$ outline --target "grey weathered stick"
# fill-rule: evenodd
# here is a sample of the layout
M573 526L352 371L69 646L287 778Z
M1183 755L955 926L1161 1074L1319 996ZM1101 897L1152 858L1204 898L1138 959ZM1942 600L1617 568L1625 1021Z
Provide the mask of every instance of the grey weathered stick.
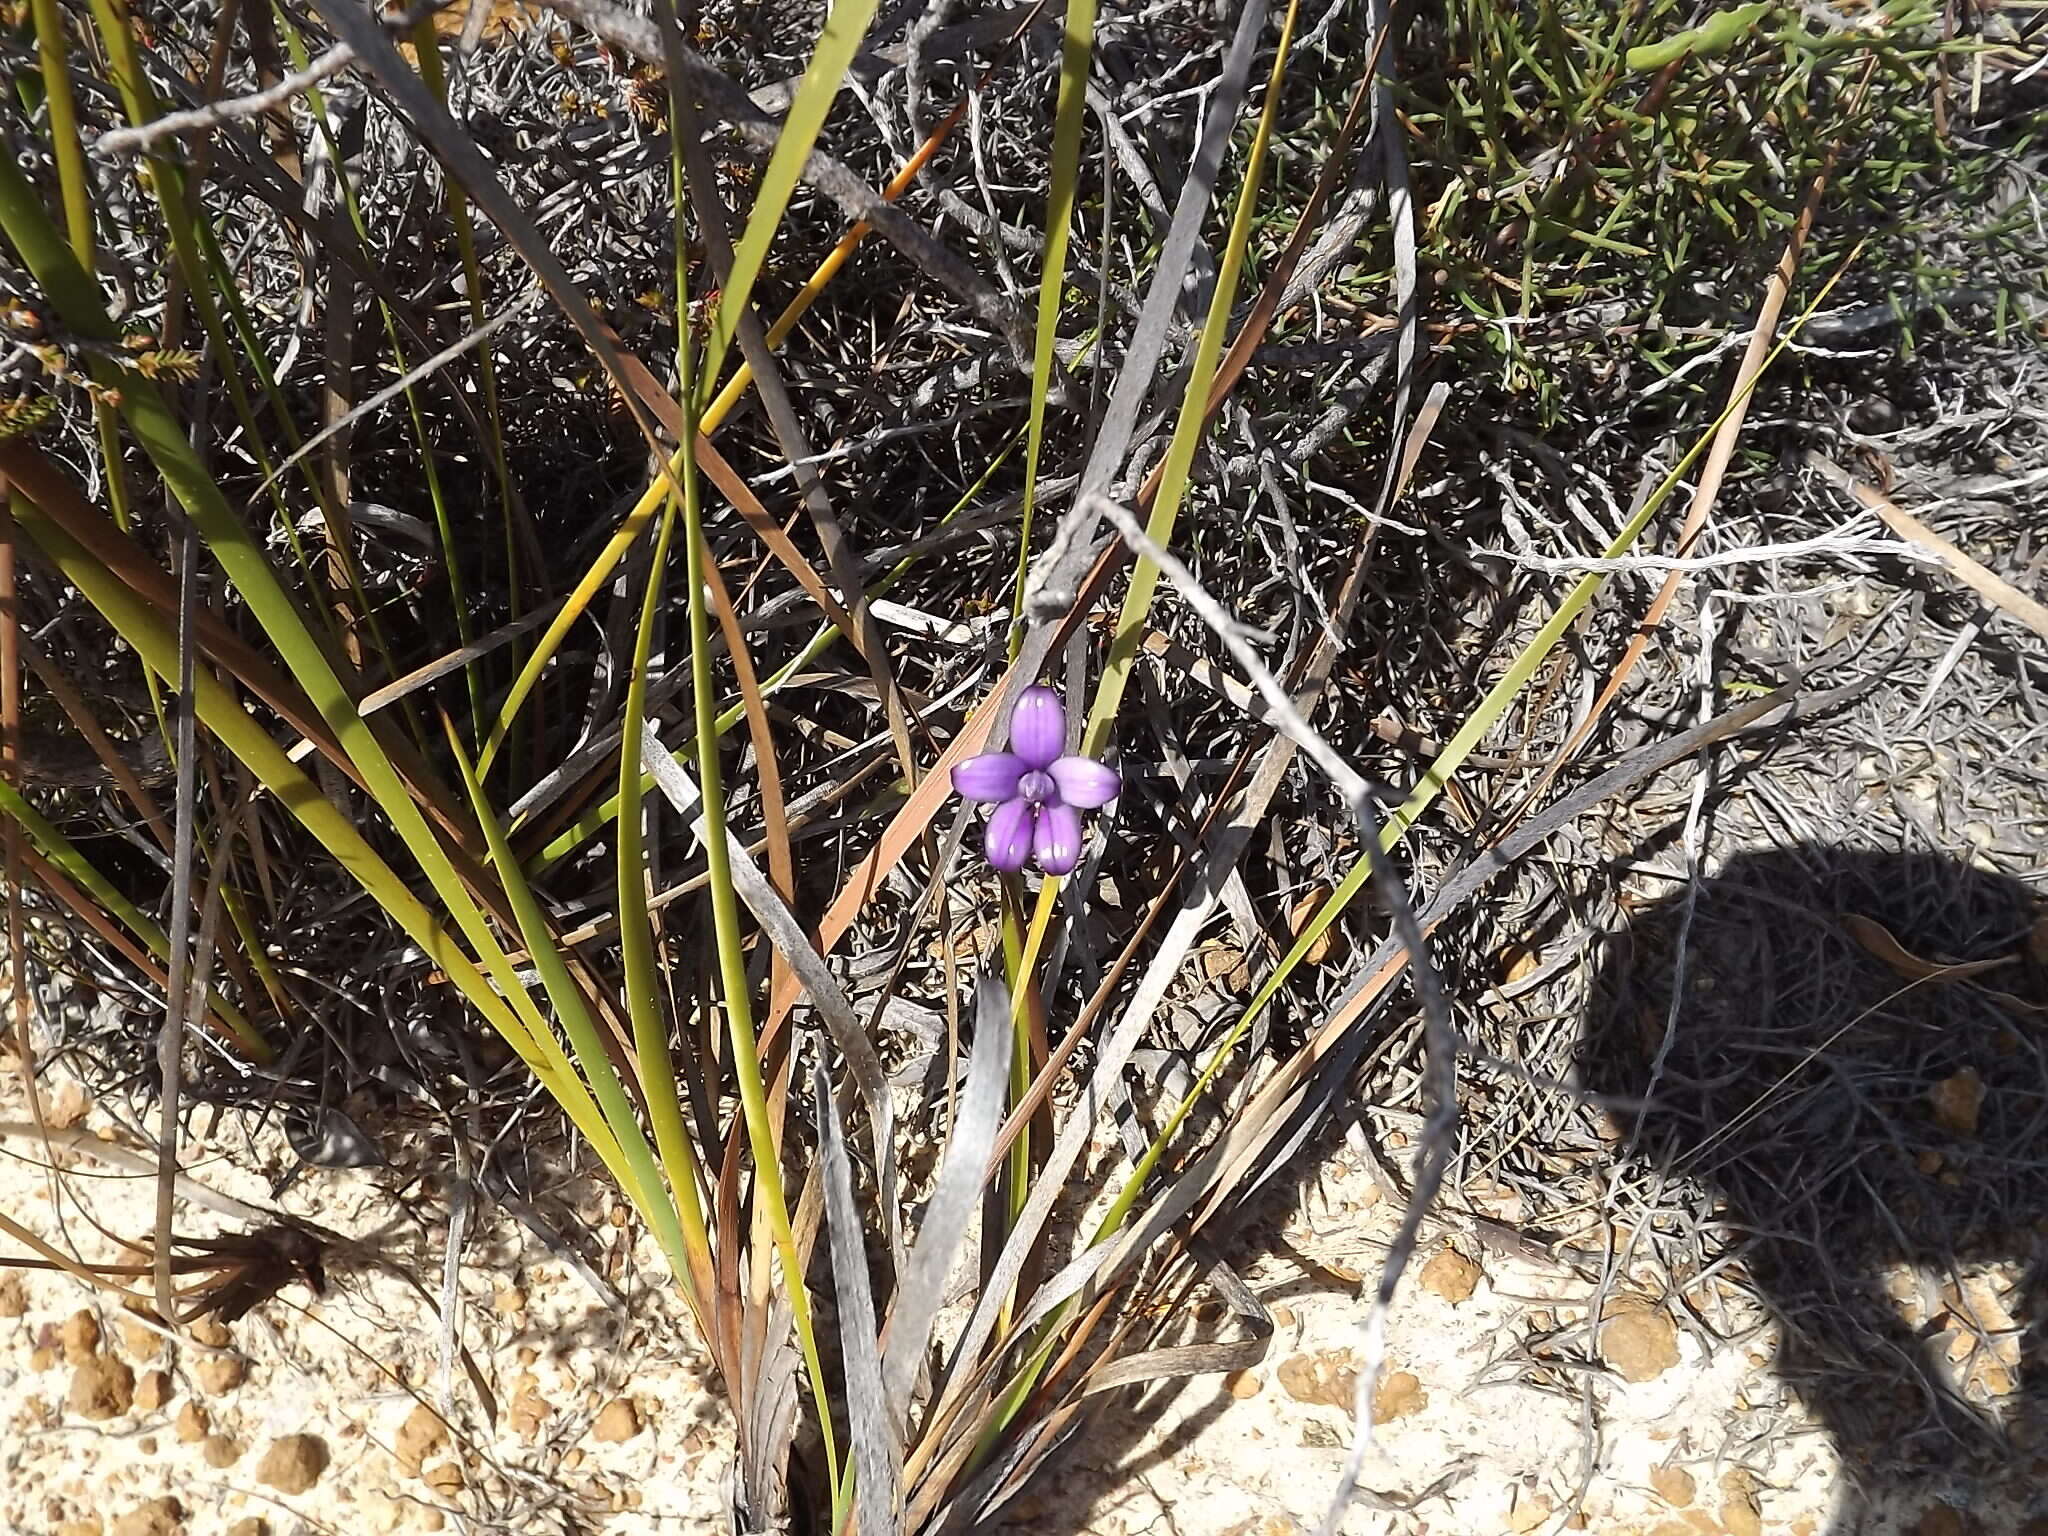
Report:
M202 133L231 120L262 115L349 66L355 59L355 51L345 43L328 50L304 70L284 77L267 89L189 110L168 113L140 125L112 130L100 136L93 148L109 156L142 153L165 139Z
M898 1220L893 1105L881 1059L830 969L784 901L735 835L726 832L734 888L803 985L845 1058L868 1113L875 1149L879 1188L888 1232L895 1233ZM708 832L701 810L701 790L665 746L651 732L643 737L641 760L675 810L703 842Z
M884 1392L882 1361L861 1220L853 1190L851 1172L838 1105L824 1060L813 1063L813 1099L819 1126L828 1238L845 1378L845 1399L857 1475L857 1530L860 1536L898 1536L903 1439Z
M1052 544L1033 566L1026 584L1025 610L1039 632L1056 622L1075 601L1079 582L1094 557L1095 514L1087 499L1090 493L1108 493L1124 466L1135 430L1174 325L1183 283L1199 240L1223 160L1247 92L1257 42L1266 14L1264 0L1251 0L1244 8L1210 100L1200 136L1136 326L1122 359L1099 430L1083 470L1076 504L1059 526Z
M121 1142L102 1142L94 1132L84 1129L59 1130L49 1128L46 1141L50 1150L76 1152L133 1174L155 1174L159 1160ZM176 1176L176 1192L182 1200L257 1228L283 1220L279 1212L256 1206L211 1189L185 1173ZM0 1139L19 1137L43 1141L44 1133L32 1122L0 1122Z
M882 1374L890 1411L898 1423L904 1420L949 1274L982 1190L984 1172L1002 1118L1004 1077L1009 1051L1010 998L999 978L984 974L976 986L976 1038L971 1051L967 1086L951 1129L944 1162L892 1306Z
M178 1323L172 1267L172 1234L178 1159L179 1115L183 1048L192 964L190 943L195 902L193 883L196 804L195 616L199 600L197 582L199 543L195 530L178 518L178 668L175 721L176 787L172 886L165 1014L158 1038L157 1057L160 1093L155 1221L154 1292L162 1322L174 1328Z
M1362 805L1369 816L1369 789L1365 781L1300 713L1282 682L1267 668L1244 637L1243 627L1202 585L1181 560L1152 540L1130 511L1104 495L1086 497L1114 525L1134 553L1152 561L1229 650L1268 706L1267 720L1304 751L1323 769L1358 817Z

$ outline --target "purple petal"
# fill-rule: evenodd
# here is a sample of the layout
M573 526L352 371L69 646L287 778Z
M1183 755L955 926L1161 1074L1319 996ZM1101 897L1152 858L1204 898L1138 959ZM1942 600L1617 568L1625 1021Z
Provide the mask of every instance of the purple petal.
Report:
M1060 699L1052 689L1041 685L1028 688L1021 697L1011 718L1010 748L1029 768L1044 769L1060 756L1065 747L1065 717Z
M1120 776L1116 770L1093 759L1081 756L1065 756L1054 761L1046 771L1057 786L1060 797L1066 804L1083 809L1094 809L1117 797L1121 787Z
M1041 870L1048 875L1065 875L1073 869L1079 860L1082 837L1082 827L1080 813L1069 805L1054 803L1041 808L1032 842L1032 851Z
M965 799L995 803L1015 797L1025 765L1021 758L1009 753L987 753L967 760L953 767L951 774L954 789Z
M997 806L990 818L986 829L985 852L991 865L1005 873L1015 873L1021 870L1033 847L1034 824L1037 819L1037 807L1027 800L1010 799Z

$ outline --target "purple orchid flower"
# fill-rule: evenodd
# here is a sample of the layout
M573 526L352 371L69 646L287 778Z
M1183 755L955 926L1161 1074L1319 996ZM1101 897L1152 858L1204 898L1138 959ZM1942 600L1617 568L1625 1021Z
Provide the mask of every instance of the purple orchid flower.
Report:
M1024 692L1011 716L1010 751L986 753L961 763L952 770L952 785L963 798L997 805L987 824L985 851L990 864L1007 873L1018 873L1030 857L1046 875L1066 875L1079 860L1082 837L1081 810L1097 808L1119 795L1121 780L1116 770L1089 757L1062 754L1066 732L1065 712L1059 696L1049 687L1035 685Z

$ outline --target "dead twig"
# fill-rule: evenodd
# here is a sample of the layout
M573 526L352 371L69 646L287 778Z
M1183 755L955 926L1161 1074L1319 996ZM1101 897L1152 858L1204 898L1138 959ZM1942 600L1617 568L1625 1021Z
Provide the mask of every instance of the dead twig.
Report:
M1817 451L1808 452L1806 462L1832 484L1875 513L1894 532L1939 564L1996 608L2048 640L2048 607L2025 593L1913 517L1875 487L1863 482Z
M109 131L99 137L93 148L109 157L146 153L167 139L201 134L227 122L264 115L350 66L356 60L355 50L341 43L314 60L306 69L284 77L266 89L183 111L168 113L144 124Z

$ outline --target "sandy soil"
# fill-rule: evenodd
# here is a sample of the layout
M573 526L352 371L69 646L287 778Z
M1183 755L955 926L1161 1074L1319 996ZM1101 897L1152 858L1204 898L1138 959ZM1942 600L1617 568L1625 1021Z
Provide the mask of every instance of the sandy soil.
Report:
M625 1301L618 1311L513 1220L489 1215L459 1269L459 1340L492 1400L488 1410L436 1314L446 1228L400 1226L389 1170L301 1177L275 1205L348 1236L391 1263L338 1262L320 1298L298 1283L230 1328L203 1324L174 1344L68 1274L18 1270L0 1275L0 1530L68 1536L434 1531L722 1532L731 1438L687 1322L614 1197L591 1188L577 1214L605 1237L604 1270ZM2022 1531L2022 1511L1965 1485L1908 1508L1842 1514L1848 1488L1831 1447L1771 1373L1773 1337L1736 1288L1711 1278L1692 1290L1692 1315L1658 1302L1651 1275L1622 1273L1594 1323L1599 1255L1516 1245L1513 1200L1466 1190L1467 1212L1434 1228L1394 1314L1376 1405L1385 1422L1343 1531L1408 1535L1588 1531L1623 1536ZM1280 1536L1316 1528L1347 1451L1362 1306L1398 1217L1362 1156L1343 1149L1275 1203L1243 1271L1278 1325L1259 1368L1118 1398L999 1519L1002 1529L1082 1535ZM61 1140L54 1175L36 1142L18 1133L0 1141L0 1211L85 1259L133 1260L109 1237L151 1230L154 1182L115 1160L128 1137L76 1084L60 1083L44 1095ZM292 1161L277 1136L228 1119L187 1152L187 1169L208 1189L261 1206ZM1950 1354L1958 1387L1991 1404L2012 1386L2016 1331L1983 1352L1958 1335ZM1991 1270L1963 1279L1978 1316L2004 1316L2015 1276ZM247 1227L188 1204L182 1230L195 1235ZM0 1121L27 1119L16 1073L7 1072ZM1901 1275L1897 1290L1909 1322L1924 1322L1923 1290ZM1396 1156L1404 1133L1381 1128Z
M0 1280L0 1420L7 1428L0 1524L9 1532L120 1536L459 1530L657 1532L719 1531L730 1440L686 1324L600 1193L586 1214L607 1233L610 1276L628 1300L621 1316L515 1224L501 1219L468 1248L460 1276L461 1338L496 1403L488 1420L459 1362L444 1370L435 1307L389 1269L341 1266L322 1299L295 1285L229 1330L203 1329L174 1346L68 1275L19 1271ZM1772 1378L1770 1330L1714 1351L1648 1296L1617 1287L1596 1343L1588 1326L1595 1287L1566 1262L1511 1250L1498 1231L1456 1222L1432 1239L1394 1317L1378 1404L1387 1421L1343 1530L1364 1533L1591 1531L1623 1536L1825 1532L1839 1479L1832 1450ZM1278 1213L1278 1235L1247 1275L1279 1324L1264 1365L1229 1378L1208 1377L1110 1408L1000 1520L1011 1531L1275 1536L1315 1527L1346 1453L1362 1279L1373 1276L1396 1215L1360 1161L1344 1153ZM36 1148L16 1135L0 1165L0 1208L90 1258L119 1256L84 1213L115 1234L149 1230L151 1181L76 1150L60 1152L62 1217ZM393 1204L374 1171L303 1178L279 1202L286 1209L386 1248L435 1287L440 1233L415 1252L388 1227ZM1866 1527L1919 1532L2019 1530L2019 1515L1931 1502ZM235 1158L192 1149L193 1172L213 1189L261 1203L271 1174L242 1142ZM69 1089L54 1095L59 1117L103 1138L116 1136L105 1113ZM1710 1283L1695 1303L1737 1324L1741 1297ZM18 1087L9 1086L0 1118L22 1118ZM1487 1214L1512 1225L1516 1212L1499 1202Z
M720 1401L707 1390L688 1332L646 1253L630 1251L603 1195L590 1197L627 1308L618 1315L511 1221L495 1218L467 1250L459 1278L461 1339L496 1404L488 1420L458 1358L445 1370L435 1306L395 1272L407 1267L438 1291L440 1231L429 1255L388 1228L394 1206L375 1172L325 1173L298 1181L277 1205L392 1253L396 1267L335 1266L324 1298L296 1284L227 1330L202 1329L173 1347L70 1275L24 1272L0 1278L0 1531L122 1536L256 1536L255 1518L274 1533L462 1530L684 1532L720 1530L729 1442ZM139 1235L152 1230L153 1182L79 1152L60 1152L61 1198L33 1141L14 1135L0 1164L0 1210L88 1258L133 1259L92 1229ZM187 1167L209 1187L262 1205L288 1157L264 1168L230 1120L216 1150L190 1148ZM234 1225L201 1211L180 1216L182 1230L198 1233ZM11 1075L0 1119L26 1118L17 1082ZM106 1115L87 1108L81 1126L112 1135Z

